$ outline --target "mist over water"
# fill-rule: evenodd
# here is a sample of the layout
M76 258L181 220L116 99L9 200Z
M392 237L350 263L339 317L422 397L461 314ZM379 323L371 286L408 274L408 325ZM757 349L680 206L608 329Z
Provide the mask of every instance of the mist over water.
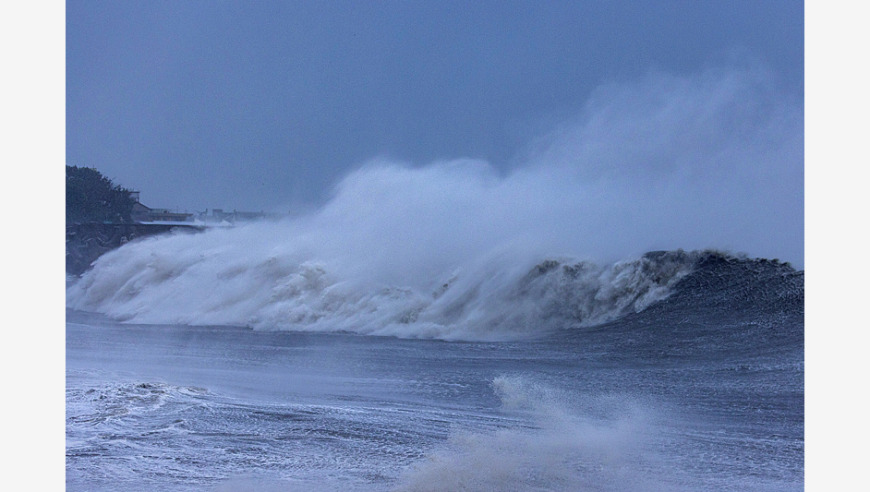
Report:
M493 387L506 411L514 411L531 418L531 425L519 425L487 433L470 433L457 431L446 443L409 469L399 481L396 491L478 490L630 490L649 488L660 490L679 490L664 482L665 475L659 471L665 464L649 445L650 433L658 431L656 411L624 398L614 398L585 402L588 407L599 407L611 416L607 419L591 417L589 409L580 410L574 395L527 377L513 376L499 376L494 379Z
M608 85L597 90L580 118L533 142L514 167L506 172L483 160L452 159L422 165L373 158L338 183L330 200L317 210L288 220L135 241L101 257L89 273L67 291L69 307L102 312L120 319L146 323L239 324L265 329L345 330L398 336L484 339L510 337L522 331L525 317L540 315L541 298L551 299L565 283L588 286L590 299L565 301L584 305L581 322L596 322L632 309L636 311L667 295L669 286L686 274L692 262L652 264L640 256L647 251L716 248L803 264L803 138L801 105L778 96L773 78L760 68L712 69L689 77L654 73L638 83ZM548 274L549 281L536 284L527 275L548 259L574 268L572 276ZM517 304L517 291L535 288L540 295L528 308Z

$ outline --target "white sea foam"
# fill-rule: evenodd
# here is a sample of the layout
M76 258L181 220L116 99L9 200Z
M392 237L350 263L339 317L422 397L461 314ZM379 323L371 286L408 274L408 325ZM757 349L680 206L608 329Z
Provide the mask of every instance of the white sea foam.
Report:
M284 329L314 331L351 331L366 334L453 339L501 339L529 336L549 327L548 321L584 325L603 322L629 312L637 312L668 295L672 286L692 269L694 255L670 255L664 259L646 257L603 267L592 263L548 261L536 265L521 256L501 254L455 268L446 275L415 279L404 285L377 275L384 270L357 267L350 272L332 269L341 261L318 261L300 258L295 249L264 248L267 235L290 225L266 224L247 228L142 240L106 254L82 279L68 290L68 304L74 308L101 312L123 320L140 323L248 325L258 329ZM265 238L262 242L250 242L252 237Z
M101 257L90 271L68 289L68 306L140 323L239 324L263 329L338 330L399 336L480 339L525 336L539 330L542 318L565 317L587 325L643 308L664 297L686 268L646 264L639 256L650 249L738 249L762 255L783 244L802 244L802 226L781 223L803 205L800 192L783 201L778 190L802 188L802 139L800 110L774 97L769 76L756 69L707 72L693 77L652 76L639 84L606 86L595 94L582 118L531 147L521 165L504 174L485 161L460 159L419 166L382 159L371 161L344 178L324 207L300 217L233 228L134 241ZM530 279L545 260L561 262L546 274Z

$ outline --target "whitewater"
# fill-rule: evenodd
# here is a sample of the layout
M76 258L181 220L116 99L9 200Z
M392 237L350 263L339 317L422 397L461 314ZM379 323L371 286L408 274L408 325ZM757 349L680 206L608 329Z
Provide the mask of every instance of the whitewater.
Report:
M516 309L500 319L491 315L418 329L410 318L385 331L413 337L362 335L341 330L326 331L294 322L272 330L220 324L138 323L72 309L67 312L67 490L499 490L803 490L803 273L784 263L705 252L654 252L621 268L607 268L591 276L590 292L607 291L605 296L577 292L576 265L544 261L519 278L514 301L548 314L499 335L492 337L500 322L518 323ZM366 311L353 317L367 324L405 311L391 307L386 316ZM596 322L584 321L600 301L606 307ZM481 320L495 324L484 330L463 327ZM645 297L658 286L670 284L668 293ZM450 341L420 337L447 334ZM600 285L604 277L624 286Z
M268 224L233 230L219 230L198 234L180 233L167 237L144 239L109 253L68 290L68 306L79 310L101 312L126 322L198 325L219 324L249 326L259 330L340 331L404 337L475 340L512 338L537 335L555 323L597 324L630 312L637 312L668 294L672 285L691 270L698 253L650 254L604 267L590 262L546 259L537 265L520 256L507 257L506 252L435 274L412 275L407 283L389 282L375 275L386 270L382 266L370 271L345 264L342 271L331 266L342 264L298 255L296 249L260 249L268 236L295 237L279 224Z
M478 159L441 160L420 165L385 157L374 158L340 180L324 204L281 220L139 238L103 255L82 276L68 279L66 292L67 490L348 490L371 491L482 490L664 490L803 491L804 423L804 273L801 269L803 226L789 221L803 205L802 193L782 194L781 189L803 189L801 108L779 98L768 75L754 67L680 77L657 74L637 84L605 86L594 94L581 118L534 142L509 170Z

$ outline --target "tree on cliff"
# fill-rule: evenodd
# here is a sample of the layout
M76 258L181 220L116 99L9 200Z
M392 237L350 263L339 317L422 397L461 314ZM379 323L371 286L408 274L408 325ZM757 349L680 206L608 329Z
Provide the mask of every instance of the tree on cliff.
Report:
M131 213L135 201L131 196L131 191L114 184L107 178L95 169L66 165L66 223L99 222L126 223L132 222Z

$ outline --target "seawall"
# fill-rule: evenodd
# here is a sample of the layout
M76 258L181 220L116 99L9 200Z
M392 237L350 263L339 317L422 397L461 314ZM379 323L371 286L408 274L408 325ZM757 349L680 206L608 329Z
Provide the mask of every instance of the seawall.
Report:
M138 238L168 233L174 230L188 230L192 232L202 231L204 227L185 224L145 224L82 223L78 224L67 224L66 229L66 274L71 275L80 275L89 269L92 263L104 253Z

